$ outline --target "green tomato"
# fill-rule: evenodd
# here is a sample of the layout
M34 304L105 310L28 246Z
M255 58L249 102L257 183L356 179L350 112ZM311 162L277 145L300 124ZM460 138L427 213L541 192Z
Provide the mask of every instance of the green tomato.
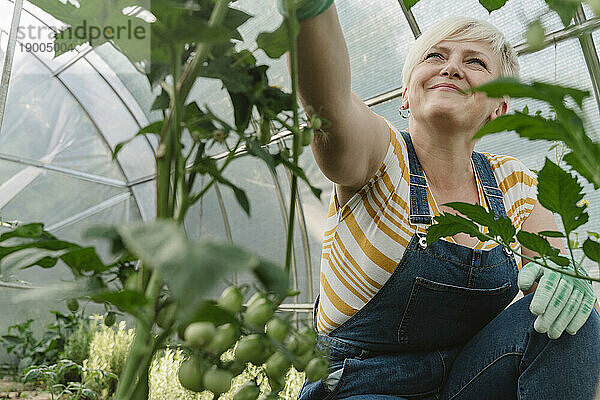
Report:
M219 300L217 304L222 308L228 311L233 314L237 313L241 309L243 301L243 296L240 290L235 286L229 286L223 291Z
M184 339L189 345L200 349L207 345L212 339L216 333L216 329L213 323L206 321L201 322L195 322L190 324L185 330L184 335Z
M238 376L239 375L245 370L246 366L244 363L239 362L239 361L234 359L223 363L224 368L229 370L230 371L231 371L234 376Z
M158 313L156 317L156 325L165 330L173 324L175 320L176 308L177 308L175 303L169 303L161 308Z
M315 343L317 338L317 334L314 329L308 326L304 327L298 331L299 334L303 336L309 340L313 343Z
M66 304L68 309L73 313L77 312L79 309L79 304L77 299L72 298L72 299L67 300Z
M282 378L286 373L290 367L290 362L288 358L281 352L277 351L272 355L269 358L266 362L265 367L265 371L268 377L276 380Z
M282 343L288 335L290 328L288 324L284 321L278 317L274 317L266 323L266 333L269 337Z
M314 348L314 342L312 342L311 338L303 335L298 335L297 338L297 345L295 351L294 349L294 354L299 355L305 354L306 353Z
M266 349L264 341L260 334L251 334L240 339L237 344L234 350L234 358L242 363L251 362L256 365L262 362Z
M304 371L309 361L314 358L314 352L311 350L308 351L303 354L295 356L297 357L293 360L293 365L296 370L300 371Z
M250 326L255 327L263 327L268 320L272 317L274 312L272 304L267 300L256 302L250 306L248 308L245 312L243 317L244 323Z
M260 394L260 390L258 386L253 382L249 382L240 388L233 397L233 400L256 400Z
M526 35L527 42L529 46L532 50L539 50L544 47L545 35L545 31L540 21L538 20L529 25Z
M275 394L281 391L284 387L284 383L282 378L274 378L268 377L268 382L271 389L271 394ZM267 396L266 399L271 399L272 397ZM277 396L273 398L278 398L278 396Z
M257 292L251 296L247 304L247 308L251 307L253 304L264 301L268 300L266 296L263 293Z
M329 366L327 361L321 357L315 357L309 361L306 367L305 371L306 377L308 381L313 382L325 378L327 375Z
M314 138L314 132L312 128L305 127L302 132L302 145L305 146L309 146L312 142Z
M319 117L315 116L311 117L311 125L314 130L318 130L321 129L322 125L322 121Z
M115 324L116 320L116 317L115 312L111 311L107 313L104 318L104 324L109 327Z
M204 389L203 380L203 376L208 367L208 364L202 360L194 358L188 358L182 362L179 368L178 375L179 380L182 386L187 389L196 392L202 392Z
M231 381L233 378L232 372L214 367L205 372L203 379L204 387L211 392L216 395L227 392L231 386Z
M297 336L294 334L293 334L286 345L287 350L295 354L298 348L299 342Z
M239 332L237 328L231 323L227 323L216 328L215 334L208 346L208 350L216 354L221 354L235 344L239 336Z

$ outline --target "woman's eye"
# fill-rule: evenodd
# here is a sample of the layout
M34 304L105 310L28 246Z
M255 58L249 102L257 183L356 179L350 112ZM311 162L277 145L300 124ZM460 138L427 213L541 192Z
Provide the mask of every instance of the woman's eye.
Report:
M428 59L433 57L438 58L443 58L441 54L439 53L437 53L433 52L435 53L430 53L426 55L425 59Z
M476 58L474 59L472 59L468 62L471 62L481 65L482 67L487 69L486 63L481 60Z

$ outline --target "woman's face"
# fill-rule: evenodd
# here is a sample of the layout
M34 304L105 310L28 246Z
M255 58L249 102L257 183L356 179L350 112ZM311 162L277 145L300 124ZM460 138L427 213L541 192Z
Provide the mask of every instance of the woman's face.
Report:
M403 97L403 105L411 108L411 119L433 122L452 123L456 126L466 130L477 130L490 119L493 119L506 112L506 103L502 100L489 98L483 93L472 93L464 94L459 91L464 90L481 85L500 76L500 62L492 52L488 44L481 41L462 41L444 40L433 46L425 53L425 58L414 67L408 86Z

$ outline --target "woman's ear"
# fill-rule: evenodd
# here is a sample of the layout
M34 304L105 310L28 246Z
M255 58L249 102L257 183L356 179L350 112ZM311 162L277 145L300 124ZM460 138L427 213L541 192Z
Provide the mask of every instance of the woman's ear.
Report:
M406 94L407 92L407 88L405 88L402 94L402 100L401 109L404 110L408 109L409 107L408 99Z
M497 108L496 107L490 116L489 120L492 120L498 117L506 114L508 108L508 104L506 99L502 98L500 101Z

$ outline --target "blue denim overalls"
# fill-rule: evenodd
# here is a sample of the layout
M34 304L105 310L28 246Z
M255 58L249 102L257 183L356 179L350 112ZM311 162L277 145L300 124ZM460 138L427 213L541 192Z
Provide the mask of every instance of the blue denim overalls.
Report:
M343 398L363 394L377 394L401 397L408 399L437 399L452 363L462 346L512 302L518 291L517 280L518 270L513 256L504 252L502 247L498 246L488 251L470 248L443 240L439 240L428 246L423 235L416 233L412 238L402 259L386 283L369 302L348 320L327 335L318 335L318 346L328 352L331 362L331 371L342 370L340 379L332 389L322 381L303 383L298 400ZM429 225L433 222L427 199L426 181L408 133L401 132L407 145L410 173L410 220L412 225L421 224ZM483 187L488 207L499 217L506 216L502 195L487 159L483 154L474 152L472 156L477 175ZM314 320L319 301L317 296L313 313Z

